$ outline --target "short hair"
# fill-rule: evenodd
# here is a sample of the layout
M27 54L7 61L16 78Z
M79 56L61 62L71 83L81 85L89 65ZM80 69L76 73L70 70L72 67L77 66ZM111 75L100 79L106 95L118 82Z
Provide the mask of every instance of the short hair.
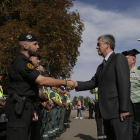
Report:
M19 46L21 50L24 50L24 48L21 42L22 41L18 41Z
M110 34L106 34L106 35L99 36L98 39L98 40L102 38L104 43L110 42L108 43L110 43L110 47L114 52L115 46L115 40L114 36Z

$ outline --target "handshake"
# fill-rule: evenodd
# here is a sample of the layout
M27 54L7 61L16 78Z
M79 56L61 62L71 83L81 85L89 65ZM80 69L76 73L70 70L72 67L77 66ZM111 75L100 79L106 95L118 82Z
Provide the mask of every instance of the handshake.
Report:
M72 90L78 86L78 83L75 81L69 78L70 79L65 80L67 81L66 88L70 90Z

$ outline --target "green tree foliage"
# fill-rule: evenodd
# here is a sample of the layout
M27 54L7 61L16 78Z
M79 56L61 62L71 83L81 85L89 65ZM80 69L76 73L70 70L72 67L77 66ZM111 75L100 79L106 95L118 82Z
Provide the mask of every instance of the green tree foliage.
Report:
M40 43L40 54L44 60L46 60L48 65L47 74L52 77L57 78L66 78L70 76L72 70L76 63L77 59L79 55L78 46L79 48L82 41L81 35L84 29L84 25L80 18L78 11L73 12L69 12L69 10L73 5L72 0L1 0L0 5L0 62L0 66L4 73L8 74L8 67L12 60L14 56L15 56L19 53L19 49L17 39L21 33L31 33L36 35Z
M90 101L90 97L86 96L88 97L84 98L84 103L85 107L88 107L88 102Z
M88 107L88 102L90 101L90 97L86 96L86 98L85 98L82 96L77 97L80 99L82 107L84 102L84 106L87 107ZM76 100L77 96L74 96L72 102L72 103L73 106L77 105L77 101Z
M74 96L72 101L72 105L74 106L78 103L77 102L76 100L77 96Z

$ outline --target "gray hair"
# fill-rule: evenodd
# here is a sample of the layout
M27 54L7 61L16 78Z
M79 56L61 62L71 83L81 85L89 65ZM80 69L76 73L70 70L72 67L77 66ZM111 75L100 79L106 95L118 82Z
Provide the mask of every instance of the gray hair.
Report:
M110 44L111 51L112 49L114 52L115 46L115 40L114 36L113 36L110 34L105 34L107 35L103 35L99 37L98 36L98 40L102 38L104 43L105 43L109 42Z

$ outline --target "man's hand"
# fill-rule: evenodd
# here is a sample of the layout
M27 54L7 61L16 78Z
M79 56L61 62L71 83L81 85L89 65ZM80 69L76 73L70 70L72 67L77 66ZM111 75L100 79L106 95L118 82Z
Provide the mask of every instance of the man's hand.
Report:
M61 106L57 106L58 110L60 107Z
M50 104L47 102L43 102L41 103L43 107L49 110L51 110L52 107L48 105Z
M66 110L70 109L68 108L70 107L65 107Z
M66 88L70 89L74 89L75 87L74 82L69 80L69 82L67 79L67 87Z
M51 109L46 111L48 115L51 111Z
M42 104L42 106L48 109L48 104L49 103L45 102L40 103Z
M5 102L0 101L0 108L4 108L5 106Z
M122 112L121 111L120 116L121 121L124 121L129 114L129 112Z
M67 78L67 88L70 90L72 90L78 86L78 83L75 81L69 78L68 80ZM70 84L72 85L68 85L69 82L72 82Z
M55 106L51 103L53 102L49 102L49 106L52 108Z
M34 112L34 117L33 115L32 121L37 121L38 120L38 116L36 112Z
M62 103L61 109L65 108L64 107L64 105Z
M72 109L72 107L74 106L70 105L70 109Z

